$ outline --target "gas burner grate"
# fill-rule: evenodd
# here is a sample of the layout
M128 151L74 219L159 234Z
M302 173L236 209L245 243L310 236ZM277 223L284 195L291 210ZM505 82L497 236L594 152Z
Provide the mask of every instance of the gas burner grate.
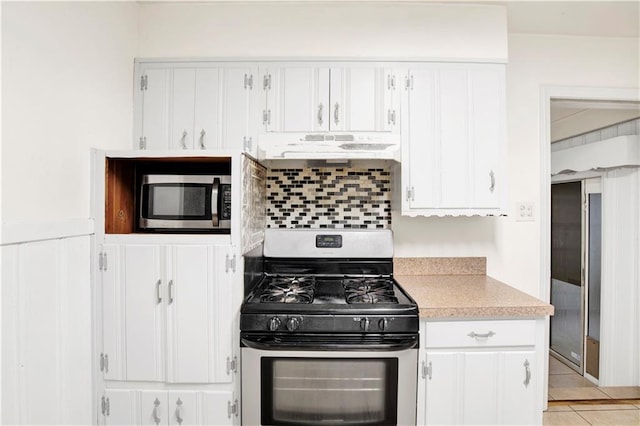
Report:
M350 304L368 303L372 304L379 303L390 303L397 304L398 300L393 289L393 281L388 277L382 275L377 277L344 277L343 284L345 291L346 302Z
M260 297L260 301L264 303L280 303L303 304L308 304L312 302L314 297L316 283L314 277L298 277L272 276Z

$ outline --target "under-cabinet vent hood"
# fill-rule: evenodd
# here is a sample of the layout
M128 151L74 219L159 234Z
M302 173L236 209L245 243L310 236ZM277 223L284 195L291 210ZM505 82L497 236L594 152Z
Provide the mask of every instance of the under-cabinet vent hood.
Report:
M298 159L319 160L334 159L376 159L400 161L400 139L399 135L372 133L340 134L330 133L314 133L310 134L290 133L286 134L278 133L259 136L259 145L258 160Z

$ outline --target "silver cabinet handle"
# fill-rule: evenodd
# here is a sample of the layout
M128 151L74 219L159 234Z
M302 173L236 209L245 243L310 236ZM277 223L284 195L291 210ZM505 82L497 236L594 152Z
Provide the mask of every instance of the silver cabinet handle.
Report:
M168 284L169 294L169 304L172 304L174 299L173 294L173 280L170 280Z
M339 124L339 105L337 102L334 107L334 121L336 125Z
M154 402L154 407L152 412L152 416L155 423L157 425L160 423L161 419L159 414L160 410L159 411L160 402L157 397Z
M186 139L188 134L186 130L184 130L181 139L181 145L183 149L185 149L187 148L186 143Z
M488 331L490 332L479 334L481 333L478 333L472 332L468 334L469 337L479 339L486 339L495 335L496 334L492 331Z
M200 135L200 140L199 138L200 144L201 149L206 149L206 147L204 143L204 138L206 134L205 130L203 129L202 128Z
M323 123L323 109L324 107L322 103L321 102L318 106L318 112L317 117L318 125L320 125L320 127Z
M105 373L108 373L109 371L109 361L108 354L105 354L104 357L104 369Z
M161 280L158 280L156 284L156 290L157 304L159 304L162 302L161 289Z
M495 175L492 169L489 174L491 183L489 188L490 192L493 192L495 187Z
M529 383L530 385L531 375L530 364L528 360L525 360L524 364L523 365L525 368L525 379L523 383L525 387L528 387Z
M178 424L181 425L184 420L183 413L183 403L179 397L176 403L175 417Z

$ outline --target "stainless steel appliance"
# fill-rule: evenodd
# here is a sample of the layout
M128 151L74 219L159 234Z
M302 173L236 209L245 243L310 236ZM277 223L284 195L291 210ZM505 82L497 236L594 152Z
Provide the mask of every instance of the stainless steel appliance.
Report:
M142 176L138 199L140 212L138 224L140 230L209 231L219 230L229 232L231 223L231 177L227 175L184 175L162 174L147 174Z
M244 425L415 425L418 337L418 313L416 304L393 279L393 244L391 230L280 230L270 229L266 231L263 263L264 272L243 303L241 311L242 391L242 419Z

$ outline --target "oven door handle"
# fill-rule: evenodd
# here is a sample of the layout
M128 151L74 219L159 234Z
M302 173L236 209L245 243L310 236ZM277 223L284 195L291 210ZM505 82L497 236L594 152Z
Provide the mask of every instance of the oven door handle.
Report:
M242 334L241 339L241 345L249 348L269 351L284 350L343 351L361 351L365 350L388 351L395 351L418 348L418 335L371 336L349 335L323 335L323 336L304 334L289 335L285 334Z

